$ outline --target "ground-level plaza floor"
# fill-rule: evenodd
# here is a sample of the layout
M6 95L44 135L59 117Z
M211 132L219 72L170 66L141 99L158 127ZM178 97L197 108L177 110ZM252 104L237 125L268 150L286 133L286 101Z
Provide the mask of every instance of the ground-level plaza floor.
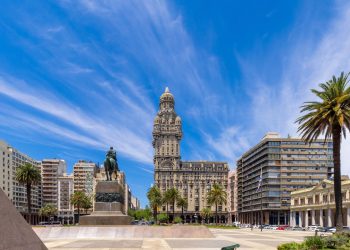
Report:
M293 226L299 226L306 227L312 225L318 225L328 227L334 227L335 225L335 209L333 208L321 208L323 209L317 208L319 209L315 208L314 209L300 210L292 210L290 214L291 221L290 225ZM350 226L350 208L343 208L342 212L343 216L343 225L346 226Z
M263 211L257 210L259 211L242 212L238 214L238 221L242 224L251 224L258 225L262 222L262 224L277 225L288 225L290 220L289 219L289 214L290 214L289 210L261 210ZM262 219L261 221L260 219L262 215Z
M302 242L306 236L311 236L315 232L305 231L275 231L261 230L239 229L206 229L204 226L178 225L173 226L137 226L97 227L78 227L42 228L34 228L34 230L47 247L51 250L86 249L107 249L111 250L138 249L150 249L154 250L161 249L170 249L187 250L191 249L212 250L235 244L240 244L239 250L252 250L256 249L273 250L277 249L278 245L289 242Z

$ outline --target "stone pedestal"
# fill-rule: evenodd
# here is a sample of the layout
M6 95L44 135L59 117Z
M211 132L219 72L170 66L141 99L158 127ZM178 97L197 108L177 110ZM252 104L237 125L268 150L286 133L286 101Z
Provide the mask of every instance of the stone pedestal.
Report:
M129 225L133 219L131 217L123 213L124 209L124 187L116 181L98 181L96 185L95 192L96 192L95 196L94 209L91 215L81 216L80 220L79 225Z

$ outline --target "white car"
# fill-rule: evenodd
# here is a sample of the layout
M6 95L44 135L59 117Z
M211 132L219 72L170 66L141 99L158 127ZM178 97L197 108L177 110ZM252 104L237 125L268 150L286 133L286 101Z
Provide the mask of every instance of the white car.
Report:
M311 231L315 231L320 228L320 226L314 225L310 226L309 226L307 230Z
M328 229L328 232L335 233L336 231L336 227L335 227ZM343 231L349 231L350 229L350 227L344 226L343 227Z
M233 225L237 227L240 227L241 223L239 222L233 222Z

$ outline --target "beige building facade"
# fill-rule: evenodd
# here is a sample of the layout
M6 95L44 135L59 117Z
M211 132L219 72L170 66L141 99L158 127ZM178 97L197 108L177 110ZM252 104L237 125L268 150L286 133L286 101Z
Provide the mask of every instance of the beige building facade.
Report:
M95 163L82 160L81 160L76 163L75 163L73 167L74 183L74 192L78 191L82 191L88 195L88 196L92 196L94 187L94 178L97 170L97 166Z
M188 206L185 210L183 219L187 222L201 221L200 211L206 207L211 207L211 211L215 211L214 206L208 206L206 199L206 195L214 183L221 185L226 191L228 180L228 174L229 168L227 162L195 161L182 161L180 151L180 143L182 136L182 125L181 118L175 113L175 101L173 96L170 92L167 87L165 91L160 98L159 110L154 120L153 136L154 158L154 182L160 189L162 193L171 188L176 188L180 193L182 197L186 198L188 202ZM228 210L226 204L222 204L218 207L221 222L227 221L227 214ZM175 207L176 216L180 216L181 208ZM164 213L167 209L165 204L161 209ZM173 208L169 203L168 210L172 212Z
M43 205L50 204L58 208L59 204L59 198L58 200L59 192L59 188L58 181L59 177L62 177L66 171L66 163L64 160L60 159L45 159L41 161L42 171L42 179L43 201Z
M237 201L238 197L237 174L236 170L233 170L229 172L228 177L228 185L227 192L228 196L227 204L228 208L229 220L230 223L239 221L238 220L238 205Z
M290 210L291 226L300 226L305 227L313 225L317 225L327 227L335 227L335 212L334 189L334 183L330 180L324 180L313 187L295 191L291 193L291 208ZM342 183L343 221L343 226L350 226L350 180L347 178L343 178Z
M27 204L26 187L16 181L15 177L17 168L25 164L25 163L29 163L38 168L41 173L41 164L29 156L21 152L15 148L3 141L0 141L0 186L5 193L19 212L26 217L28 212L27 208ZM32 223L34 224L38 223L38 212L42 205L42 188L41 183L37 183L39 184L33 186L32 191L31 197L32 205Z
M74 221L74 208L70 201L70 198L73 193L73 174L69 175L65 173L64 172L63 176L58 177L58 208L57 206L58 212L58 217L62 224L72 224Z

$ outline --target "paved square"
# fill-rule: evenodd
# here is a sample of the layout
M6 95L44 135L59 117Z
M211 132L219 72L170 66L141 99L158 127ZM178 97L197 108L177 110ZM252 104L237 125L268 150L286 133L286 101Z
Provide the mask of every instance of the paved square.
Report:
M212 250L217 249L234 244L240 244L239 250L251 250L256 249L271 250L276 249L279 244L293 241L297 242L301 242L305 236L311 236L314 232L280 231L265 230L261 233L260 230L240 229L209 229L214 237L191 238L190 236L181 238L156 237L152 236L148 237L147 231L153 231L148 227L142 227L145 232L144 237L140 238L135 238L130 234L127 238L125 233L121 234L114 234L105 238L101 237L96 237L92 238L90 234L85 235L81 232L77 238L66 238L67 233L63 233L63 237L59 238L40 236L47 247L52 250L76 250L80 249L93 250L113 250L140 249L159 250L163 249L186 250L192 249L195 250ZM180 226L177 230L184 230ZM188 226L186 230L192 230ZM106 226L103 230L107 230Z

